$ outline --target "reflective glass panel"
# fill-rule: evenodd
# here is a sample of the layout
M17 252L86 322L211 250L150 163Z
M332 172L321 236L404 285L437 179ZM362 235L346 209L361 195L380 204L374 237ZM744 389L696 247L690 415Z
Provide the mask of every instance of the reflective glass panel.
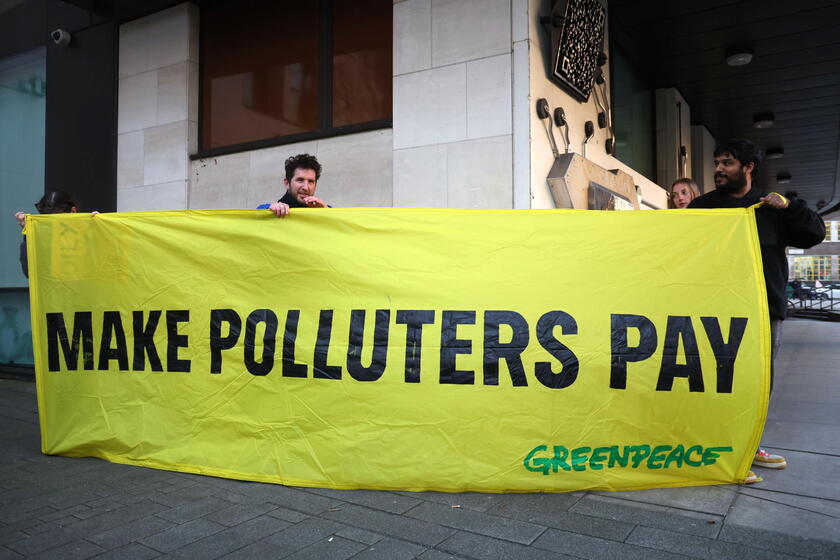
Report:
M253 0L247 3L217 2L202 5L202 148L207 149L311 131L319 129L318 91L320 26L318 2L301 2Z
M335 0L333 15L333 123L335 127L391 118L392 110L392 19L393 5L391 0Z

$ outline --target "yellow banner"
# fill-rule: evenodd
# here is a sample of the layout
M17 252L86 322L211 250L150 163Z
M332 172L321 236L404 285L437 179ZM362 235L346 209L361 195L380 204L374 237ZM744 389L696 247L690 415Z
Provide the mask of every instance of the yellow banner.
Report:
M769 321L753 210L610 212L563 210L298 209L296 210L285 220L257 210L234 210L28 216L26 229L31 279L31 307L43 452L241 479L319 487L493 492L647 488L736 482L745 478L765 421L769 379Z

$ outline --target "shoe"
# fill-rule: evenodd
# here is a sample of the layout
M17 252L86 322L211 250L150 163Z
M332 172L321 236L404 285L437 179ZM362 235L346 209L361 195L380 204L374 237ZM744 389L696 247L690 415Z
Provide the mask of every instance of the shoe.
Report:
M752 484L763 481L763 479L757 475L752 471L749 471L747 476L741 484L747 485Z
M768 453L762 449L759 449L755 455L753 466L775 469L784 469L787 465L785 458L782 456Z

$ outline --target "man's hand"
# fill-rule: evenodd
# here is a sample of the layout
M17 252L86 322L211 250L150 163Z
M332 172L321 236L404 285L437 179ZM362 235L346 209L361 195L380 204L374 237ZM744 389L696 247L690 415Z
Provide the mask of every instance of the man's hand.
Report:
M287 204L280 202L276 202L269 205L269 210L275 214L279 218L283 218L290 214L290 208Z
M765 197L760 198L760 201L769 206L776 209L786 209L789 205L789 201L785 198L777 193L771 193Z
M21 211L19 211L15 213L15 217L19 223L19 224L22 229L25 225L25 218L26 214Z
M326 208L327 204L321 199L317 197L313 196L306 196L302 200L308 207L317 208Z

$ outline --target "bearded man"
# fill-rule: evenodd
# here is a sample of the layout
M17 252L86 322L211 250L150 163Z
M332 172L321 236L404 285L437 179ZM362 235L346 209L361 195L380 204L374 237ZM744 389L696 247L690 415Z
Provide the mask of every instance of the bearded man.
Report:
M798 199L787 199L777 193L769 193L753 185L758 167L761 162L761 151L748 140L735 139L720 145L714 150L715 178L715 190L696 198L689 204L688 208L745 208L760 202L764 203L755 211L769 308L772 346L770 387L772 392L773 380L773 363L781 340L782 322L786 316L787 302L785 289L788 277L787 246L810 248L825 239L825 225L821 217ZM782 469L788 466L784 457L768 453L759 448L752 465L768 468ZM750 472L753 482L759 479Z
M320 178L322 168L316 157L309 154L298 154L287 159L284 164L285 170L285 176L283 180L286 191L282 197L276 203L258 205L257 209L270 209L279 219L289 215L291 208L326 208L330 207L324 200L315 196L317 182Z

